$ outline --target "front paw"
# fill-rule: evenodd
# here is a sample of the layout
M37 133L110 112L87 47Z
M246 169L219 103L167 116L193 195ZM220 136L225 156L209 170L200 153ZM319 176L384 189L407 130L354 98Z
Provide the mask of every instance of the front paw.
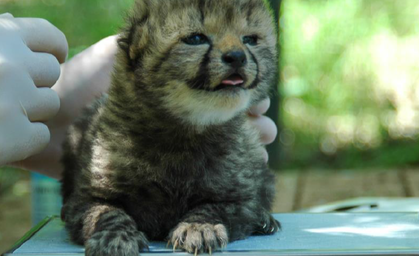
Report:
M220 224L213 225L211 224L189 223L183 222L178 225L171 233L169 243L173 243L173 249L176 250L176 248L181 248L185 250L190 253L194 253L196 256L198 253L207 252L212 255L212 251L219 248L223 248L227 245L228 241L228 236L227 231L224 225Z
M255 234L267 235L271 235L277 232L281 229L281 226L279 222L275 219L274 219L272 215L268 213L266 213L262 221L256 231Z
M85 255L88 256L138 256L140 249L148 249L148 242L145 236L142 232L138 231L109 231L105 230L93 234L91 238L86 242L86 250Z

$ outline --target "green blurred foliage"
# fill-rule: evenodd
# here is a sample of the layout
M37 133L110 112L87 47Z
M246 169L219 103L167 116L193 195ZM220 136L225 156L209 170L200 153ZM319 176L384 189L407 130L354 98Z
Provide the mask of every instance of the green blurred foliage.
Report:
M281 78L282 114L283 130L280 135L280 139L284 154L284 164L286 168L323 166L344 168L353 167L385 167L419 163L419 26L414 22L419 16L419 1L415 0L396 1L392 0L284 0L282 5L281 28L282 66Z
M107 36L115 34L119 31L128 10L135 0L0 0L0 13L8 12L12 13L15 17L37 17L47 19L65 33L69 44L71 56Z
M1 168L0 171L0 196L8 190L11 189L14 184L24 177L24 175L22 171L12 168Z

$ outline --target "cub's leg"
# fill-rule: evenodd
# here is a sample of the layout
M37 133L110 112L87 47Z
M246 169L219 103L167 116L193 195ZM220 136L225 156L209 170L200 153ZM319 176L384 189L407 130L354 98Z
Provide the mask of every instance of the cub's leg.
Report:
M63 211L64 220L73 240L85 245L86 255L89 256L138 256L140 249L148 249L147 240L143 232L137 231L137 226L134 220L120 208L111 205L104 202L97 202L79 198L71 198L64 204Z
M271 217L267 211L261 209L251 202L240 202L240 204L236 203L218 203L201 205L187 214L183 219L169 234L169 243L173 244L174 249L181 248L190 253L196 254L204 252L212 253L214 250L225 247L229 241L243 239L255 232L267 234L273 234L279 230L279 223ZM269 225L269 231L267 228Z

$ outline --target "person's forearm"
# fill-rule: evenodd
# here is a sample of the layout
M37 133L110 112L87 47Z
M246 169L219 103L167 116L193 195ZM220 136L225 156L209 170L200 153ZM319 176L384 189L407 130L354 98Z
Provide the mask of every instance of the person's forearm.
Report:
M106 92L110 85L110 77L113 67L114 56L116 52L116 36L112 36L107 38L92 46L73 58L69 62L62 65L61 77L53 89L57 92L61 99L61 108L59 113L53 121L58 124L67 125L72 122L77 118L84 107L92 102L95 98L100 97L102 93Z

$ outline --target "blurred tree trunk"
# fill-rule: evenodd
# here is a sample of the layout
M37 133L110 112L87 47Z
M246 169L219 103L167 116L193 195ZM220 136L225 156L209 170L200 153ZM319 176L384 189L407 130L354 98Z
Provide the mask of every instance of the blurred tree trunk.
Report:
M279 18L279 14L280 2L282 0L269 0L271 3L271 5L273 9L275 12L276 19L278 22Z
M278 127L278 136L272 144L267 147L270 157L269 162L270 168L277 170L280 166L280 148L279 135L281 131L281 123L279 118L279 114L280 100L278 88L279 83L279 73L276 81L278 81L275 85L271 99L271 106L267 114L271 118L272 118ZM272 7L275 12L275 16L277 25L279 21L280 5L280 0L270 0ZM278 51L280 51L279 43L278 45Z

